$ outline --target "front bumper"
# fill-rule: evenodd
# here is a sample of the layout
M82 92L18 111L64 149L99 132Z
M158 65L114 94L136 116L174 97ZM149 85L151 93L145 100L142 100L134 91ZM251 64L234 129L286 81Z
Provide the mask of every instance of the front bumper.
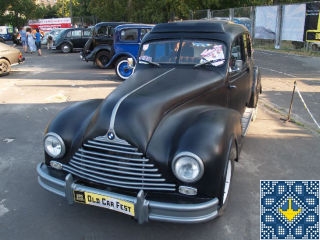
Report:
M161 202L154 201L145 199L145 195L142 189L140 190L136 197L128 196L94 188L79 184L74 181L71 174L66 175L64 180L51 176L48 167L43 163L39 163L37 166L38 180L39 184L45 189L56 194L66 198L69 204L74 204L73 191L78 191L89 192L102 195L106 195L111 197L120 199L134 203L135 215L135 219L140 223L144 223L150 220L180 223L196 223L205 222L213 219L218 216L218 204L219 202L217 198L211 200L203 203L191 204L180 204Z

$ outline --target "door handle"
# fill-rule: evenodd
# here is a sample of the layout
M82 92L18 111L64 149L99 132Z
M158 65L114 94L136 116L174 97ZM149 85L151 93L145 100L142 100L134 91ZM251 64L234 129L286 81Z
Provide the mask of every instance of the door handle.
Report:
M231 89L236 89L238 87L235 85L230 85L229 83L228 88Z

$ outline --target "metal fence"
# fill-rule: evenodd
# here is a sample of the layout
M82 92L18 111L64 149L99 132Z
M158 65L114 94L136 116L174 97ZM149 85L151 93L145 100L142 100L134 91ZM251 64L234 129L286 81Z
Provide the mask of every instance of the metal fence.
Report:
M201 10L192 12L191 17L193 19L226 19L237 23L244 24L249 30L253 38L253 42L256 47L284 49L293 49L296 51L315 51L319 52L320 48L320 21L319 16L320 2L305 2L307 3L269 6L246 7L218 10ZM265 26L261 25L261 19L266 19L264 24L269 25L272 21L275 26ZM291 32L296 31L296 36ZM299 29L297 30L297 25L299 25ZM260 16L265 14L267 16Z

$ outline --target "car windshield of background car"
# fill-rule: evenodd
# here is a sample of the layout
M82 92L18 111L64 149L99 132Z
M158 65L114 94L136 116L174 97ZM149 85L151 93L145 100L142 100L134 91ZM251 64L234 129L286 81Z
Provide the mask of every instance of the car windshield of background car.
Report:
M207 63L213 66L219 66L225 63L226 47L224 43L217 41L200 40L190 39L182 39L180 42L180 38L175 40L155 41L143 44L141 52L139 58L139 63L144 63L151 62L169 64L193 64L191 65L199 64L203 64Z

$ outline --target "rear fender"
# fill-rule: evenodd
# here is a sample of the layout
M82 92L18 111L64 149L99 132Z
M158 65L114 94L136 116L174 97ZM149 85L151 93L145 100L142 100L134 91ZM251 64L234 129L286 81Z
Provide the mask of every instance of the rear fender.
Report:
M253 70L253 83L251 89L251 95L250 100L248 104L248 106L249 108L253 108L257 107L259 95L260 94L262 93L261 75L259 68L256 65Z

